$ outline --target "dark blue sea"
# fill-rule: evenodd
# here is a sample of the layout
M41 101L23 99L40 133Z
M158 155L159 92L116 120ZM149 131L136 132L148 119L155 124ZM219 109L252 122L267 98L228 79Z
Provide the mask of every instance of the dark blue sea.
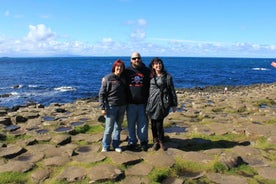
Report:
M51 57L47 58L0 58L0 106L9 107L20 105L25 105L31 103L39 103L45 105L52 103L63 103L72 102L81 98L88 98L97 96L100 86L102 77L111 71L112 64L117 59L122 59L128 67L130 61L130 57ZM167 71L172 74L176 88L190 88L212 86L236 86L263 83L271 83L276 82L276 69L269 65L274 59L244 58L210 58L188 57L162 57ZM153 57L144 57L143 61L147 66Z

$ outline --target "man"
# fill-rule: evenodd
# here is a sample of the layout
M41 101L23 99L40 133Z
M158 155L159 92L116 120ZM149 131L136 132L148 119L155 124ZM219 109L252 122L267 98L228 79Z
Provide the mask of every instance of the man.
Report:
M142 151L147 151L148 147L148 121L146 113L146 106L149 93L149 82L150 70L145 65L142 61L141 56L138 52L133 52L131 56L131 63L129 67L125 69L126 73L127 81L129 88L127 112L128 130L129 134L128 139L128 144L127 148L131 150L136 149L138 140L139 139L141 145ZM137 132L137 137L136 135ZM137 138L138 135L138 139Z

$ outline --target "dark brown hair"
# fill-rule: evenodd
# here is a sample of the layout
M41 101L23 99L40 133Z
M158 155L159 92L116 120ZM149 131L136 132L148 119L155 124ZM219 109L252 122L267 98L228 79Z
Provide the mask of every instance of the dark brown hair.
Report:
M149 67L151 71L151 75L150 76L152 77L156 75L156 73L153 67L154 64L157 63L161 63L162 64L162 68L161 72L164 73L166 72L165 67L163 62L160 58L156 57L152 59L149 65Z

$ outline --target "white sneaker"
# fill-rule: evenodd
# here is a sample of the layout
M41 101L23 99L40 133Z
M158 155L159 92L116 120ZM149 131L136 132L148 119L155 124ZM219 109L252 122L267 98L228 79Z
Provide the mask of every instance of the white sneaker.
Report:
M106 148L102 148L101 152L107 152L108 150Z
M114 149L116 150L114 151L121 153L122 151L123 150L119 147Z

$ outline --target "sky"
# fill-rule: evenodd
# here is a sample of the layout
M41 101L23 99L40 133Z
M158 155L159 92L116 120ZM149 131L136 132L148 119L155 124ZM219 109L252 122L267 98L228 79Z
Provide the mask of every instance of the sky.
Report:
M132 52L137 51L143 56L217 57L276 58L276 0L270 0L0 0L0 57L35 57L90 56L130 56Z

